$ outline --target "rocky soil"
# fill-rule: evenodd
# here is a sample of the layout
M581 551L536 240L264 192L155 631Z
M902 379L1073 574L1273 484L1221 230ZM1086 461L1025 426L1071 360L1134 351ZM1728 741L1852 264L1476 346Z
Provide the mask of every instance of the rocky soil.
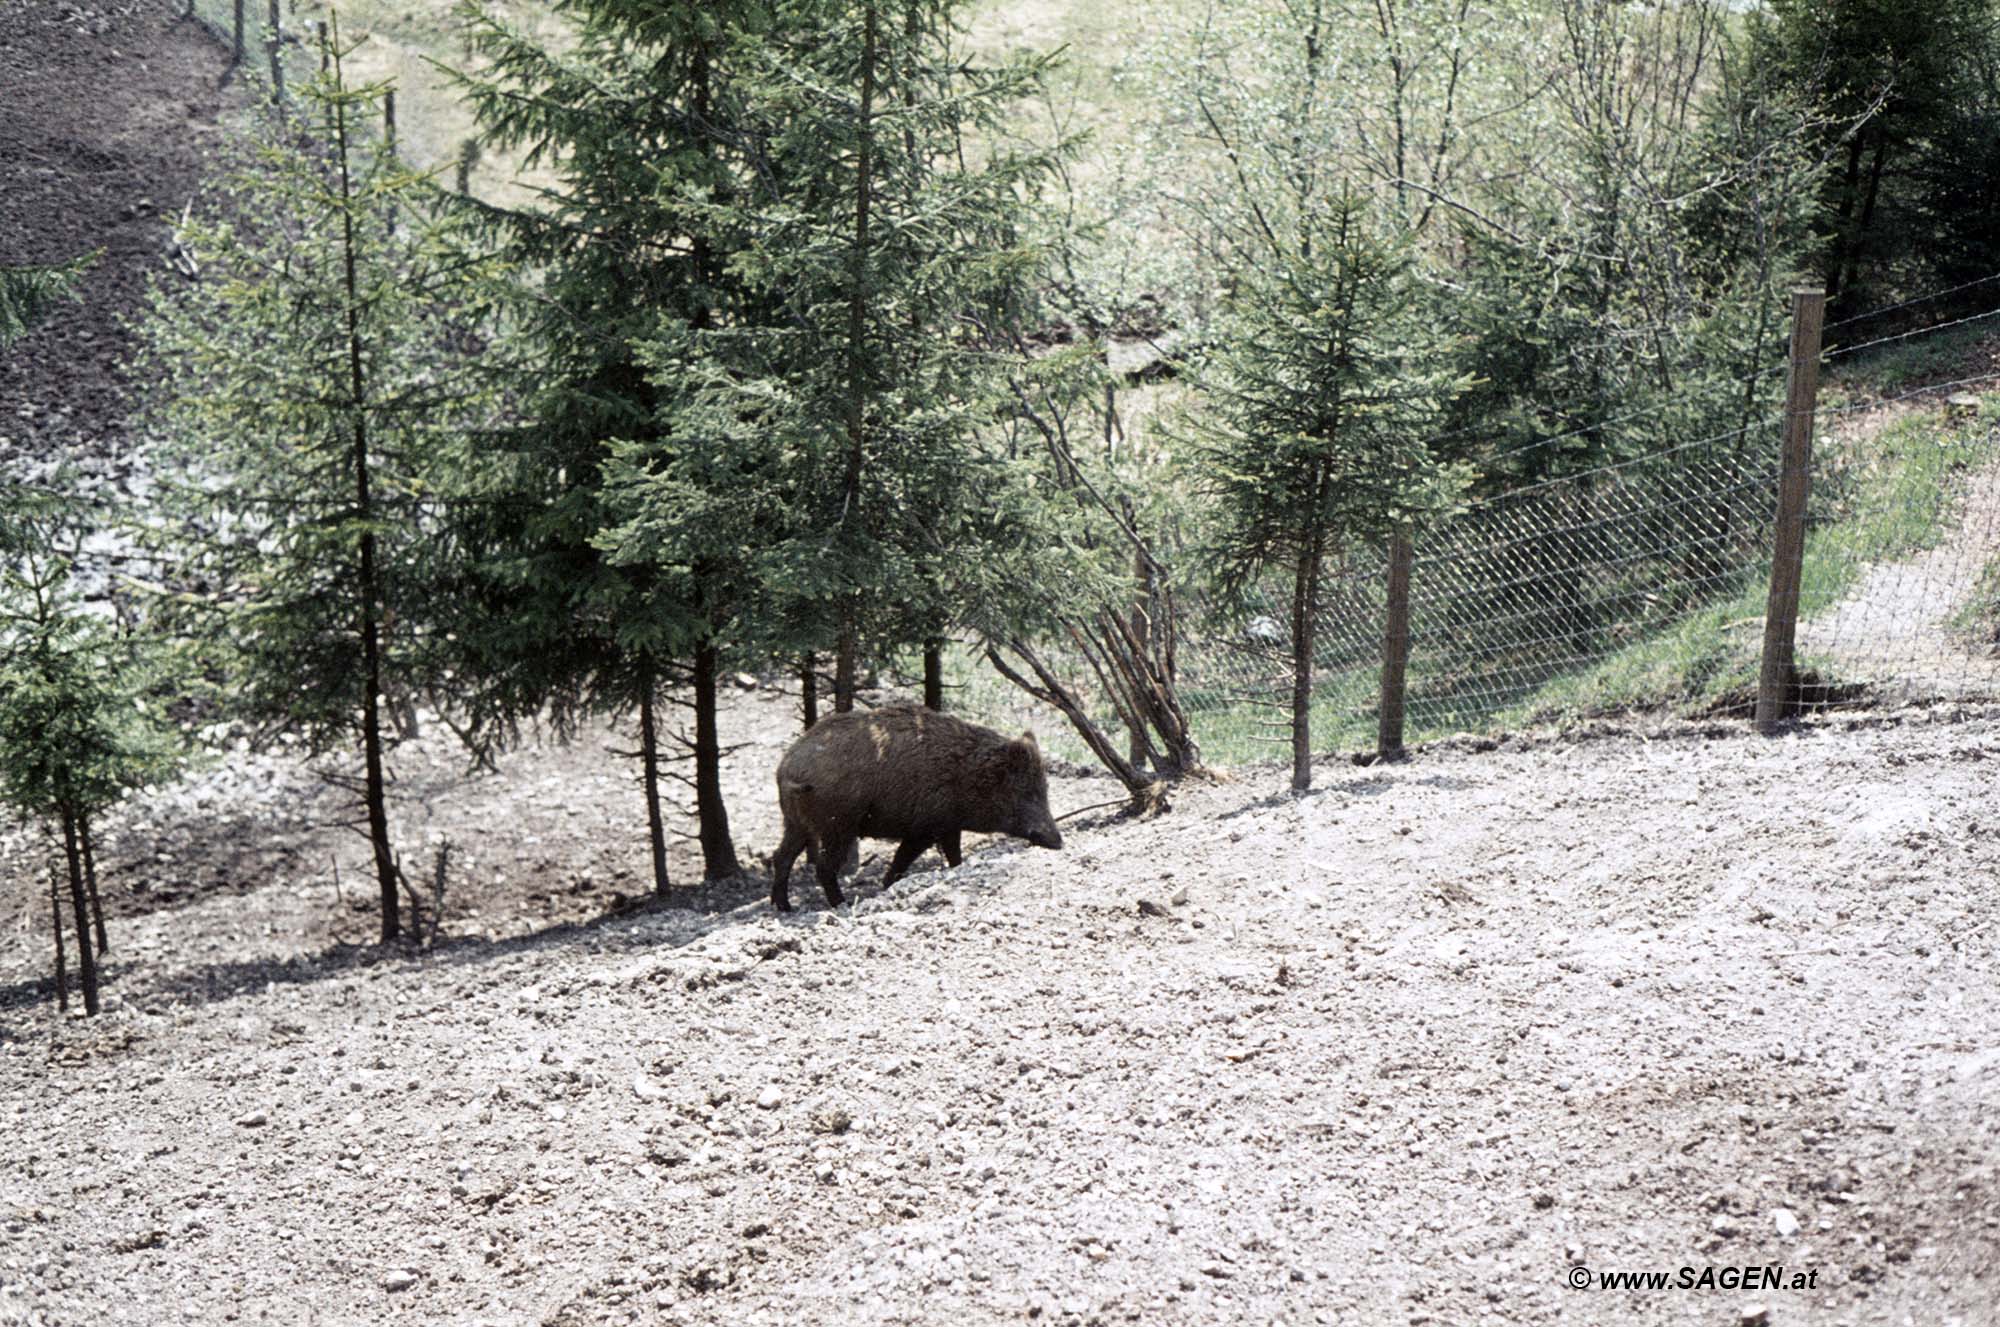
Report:
M625 772L591 742L519 752L496 773L464 777L442 760L405 784L404 826L452 834L464 853L442 941L426 953L337 945L370 925L337 905L322 853L361 851L327 835L295 761L237 756L114 829L117 889L147 875L137 827L169 844L239 844L244 855L162 901L124 896L114 920L105 1017L58 1018L46 998L47 937L26 914L0 940L0 1322L376 1323L1958 1323L2000 1323L2000 838L1994 834L2000 710L1932 710L1826 720L1762 741L1729 724L1446 745L1395 768L1326 767L1313 795L1281 797L1275 770L1184 790L1161 819L1074 818L1061 854L994 842L830 913L807 887L796 916L771 914L761 873L654 908L620 911L600 880L644 868ZM746 859L775 842L768 773L794 722L784 697L743 692L727 714L731 788ZM1817 1273L1812 1290L1573 1290L1571 1267L1640 1272L1743 1264ZM1057 779L1057 812L1110 797L1102 781ZM28 842L7 856L10 899L39 870Z

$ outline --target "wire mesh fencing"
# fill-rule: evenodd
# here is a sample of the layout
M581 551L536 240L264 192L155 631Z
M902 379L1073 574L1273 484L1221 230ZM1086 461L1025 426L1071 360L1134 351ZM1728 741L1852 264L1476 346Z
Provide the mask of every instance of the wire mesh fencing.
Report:
M2000 420L1974 396L1956 396L1932 422L1912 416L1880 422L1880 405L1866 404L1834 411L1819 439L1798 636L1800 665L1828 681L1830 702L1846 697L1897 702L2000 698Z
M1408 740L1417 741L1633 712L1750 716L1755 702L1770 574L1781 415L1775 412L1718 435L1672 444L1620 462L1482 497L1416 539L1409 597ZM2000 410L1966 389L2000 386L1997 374L1921 387L1896 398L1827 405L1818 411L1797 628L1798 702L1805 707L2000 698ZM1278 758L1288 737L1292 649L1290 585L1274 581L1227 605L1196 587L1182 588L1178 687L1205 756L1223 764ZM1359 549L1338 560L1319 593L1312 700L1314 746L1323 753L1373 746L1384 654L1387 566L1379 550ZM1019 707L974 686L970 705L1021 717Z

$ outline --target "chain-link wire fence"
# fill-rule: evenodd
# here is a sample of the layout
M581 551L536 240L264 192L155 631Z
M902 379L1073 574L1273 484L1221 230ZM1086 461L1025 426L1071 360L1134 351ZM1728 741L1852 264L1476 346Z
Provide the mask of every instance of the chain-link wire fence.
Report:
M1771 562L1782 413L1767 414L1721 434L1671 444L1625 461L1479 498L1450 520L1417 535L1409 594L1408 741L1508 730L1626 712L1751 716L1755 703ZM1971 393L2000 382L1992 375L1926 385L1896 397L1824 404L1818 413L1797 627L1798 700L1804 707L2000 697L2000 408ZM1289 585L1271 582L1226 608L1196 586L1181 590L1180 695L1205 756L1222 764L1279 757L1288 738L1292 647ZM1327 578L1320 599L1312 695L1314 747L1325 753L1374 745L1385 643L1387 558L1373 549L1347 555ZM1027 712L995 689L970 685L966 707L1018 722ZM1075 759L1064 734L1053 745Z

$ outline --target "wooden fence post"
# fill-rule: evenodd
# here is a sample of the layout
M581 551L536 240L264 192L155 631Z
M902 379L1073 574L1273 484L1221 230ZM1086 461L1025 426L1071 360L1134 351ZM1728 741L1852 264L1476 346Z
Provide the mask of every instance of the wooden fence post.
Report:
M1772 733L1791 709L1796 688L1795 643L1810 476L1812 436L1826 295L1823 289L1800 289L1793 292L1791 354L1781 450L1781 463L1774 531L1773 555L1755 721L1759 733Z
M1413 545L1409 529L1399 528L1390 542L1388 581L1378 726L1377 757L1382 760L1400 760L1404 754L1405 698L1407 668L1410 652L1409 586L1413 561Z

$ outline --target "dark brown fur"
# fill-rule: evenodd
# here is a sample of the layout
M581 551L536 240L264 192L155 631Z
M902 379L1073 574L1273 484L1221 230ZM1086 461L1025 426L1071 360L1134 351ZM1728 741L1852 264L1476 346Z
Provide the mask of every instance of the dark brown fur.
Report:
M1032 733L1016 739L920 706L905 704L833 715L821 720L791 747L776 770L785 834L773 860L773 905L789 912L788 882L799 852L809 851L830 906L843 902L837 873L859 838L895 839L900 843L883 883L894 883L924 850L936 845L954 867L961 861L960 834L965 831L1010 834L1047 848L1060 848L1063 841L1048 807L1046 770Z

